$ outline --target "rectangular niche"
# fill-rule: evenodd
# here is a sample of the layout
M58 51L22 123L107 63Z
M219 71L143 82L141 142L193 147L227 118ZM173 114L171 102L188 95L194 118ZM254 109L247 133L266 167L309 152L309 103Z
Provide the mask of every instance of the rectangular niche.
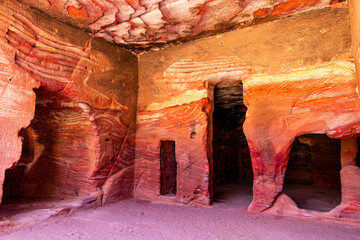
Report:
M160 154L160 159L161 181L161 185L160 194L163 195L176 195L176 190L177 168L177 164L175 154L175 141L161 141Z

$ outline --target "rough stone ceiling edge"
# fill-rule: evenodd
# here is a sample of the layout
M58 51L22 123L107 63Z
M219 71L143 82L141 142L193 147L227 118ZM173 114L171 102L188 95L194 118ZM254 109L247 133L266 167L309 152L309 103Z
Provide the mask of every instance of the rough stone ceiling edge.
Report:
M96 36L121 45L137 53L147 50L183 42L224 32L297 14L311 10L330 6L337 7L347 7L347 0L22 0L16 0L33 8L40 10L53 17L82 28L88 29Z

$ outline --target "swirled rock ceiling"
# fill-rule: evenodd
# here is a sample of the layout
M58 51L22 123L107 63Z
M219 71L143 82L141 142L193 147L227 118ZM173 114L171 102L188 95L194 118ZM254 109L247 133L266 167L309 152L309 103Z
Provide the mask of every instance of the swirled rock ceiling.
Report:
M156 43L176 42L203 36L207 36L232 29L241 28L258 23L285 17L311 10L326 7L330 5L335 7L344 4L345 0L27 0L22 2L28 4L64 21L71 22L76 25L90 29L95 36L102 37L113 42L132 46L140 49Z
M249 145L254 173L254 198L249 210L263 212L280 201L280 207L291 206L287 197L281 194L288 153L294 137L304 133L325 133L334 138L356 138L360 132L359 107L351 50L351 40L346 1L338 0L83 0L0 0L0 131L0 184L4 181L4 170L24 166L24 195L68 195L86 197L88 201L108 202L130 197L188 204L209 204L211 200L211 153L212 83L227 80L241 80L244 85L244 104L248 107L244 129ZM174 199L159 195L159 141L175 139L178 165L178 190ZM358 187L351 179L358 179L360 170L354 165L344 166L341 173L344 199L336 217L349 212L360 219ZM30 126L22 137L28 139L30 149L27 156L22 155L19 130ZM123 46L142 54L146 49L159 50L136 56L118 46ZM193 43L188 40L219 34ZM187 43L163 49L158 48L186 41Z

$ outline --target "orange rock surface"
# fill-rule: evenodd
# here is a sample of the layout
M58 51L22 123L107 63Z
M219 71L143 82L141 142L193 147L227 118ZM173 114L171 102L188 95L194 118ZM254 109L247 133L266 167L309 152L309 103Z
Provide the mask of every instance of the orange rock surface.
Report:
M240 28L257 23L259 19L267 21L329 6L335 6L342 0L326 1L314 0L310 1L298 0L278 0L274 1L266 0L255 1L243 0L239 1L225 0L199 0L195 1L175 0L149 0L145 1L137 0L117 0L107 1L77 0L73 1L57 0L43 0L39 1L27 0L27 4L62 19L69 15L77 25L89 27L95 35L117 43L136 46L140 49L154 43L162 43L205 35L212 35L230 29Z
M111 197L107 201L131 197L134 154L134 124L136 104L136 80L136 71L131 69L136 63L136 57L101 40L93 38L88 34L62 24L46 24L50 19L22 9L21 5L7 3L0 6L0 15L1 29L0 40L2 85L1 92L1 128L3 132L1 142L1 187L4 180L5 168L21 168L25 166L23 176L17 176L22 188L16 193L26 197L38 197L58 195L86 197L96 192L108 181L112 181L111 188L121 185L117 194L111 192ZM31 125L28 129L22 132L22 138L28 142L28 152L22 153L19 131ZM123 97L119 92L125 93L131 97ZM118 59L124 59L120 68Z
M25 197L80 196L86 204L97 205L133 197L149 200L194 205L210 205L213 199L214 166L213 157L213 131L214 89L218 83L232 84L242 82L242 100L247 109L245 122L241 127L245 134L251 156L253 175L253 199L248 210L254 212L266 211L275 214L328 219L344 219L359 223L359 168L356 164L357 144L355 139L360 135L360 102L356 80L358 73L356 6L351 11L352 36L350 32L346 3L339 1L268 0L254 1L203 0L199 1L153 1L29 0L24 2L8 1L0 3L0 174L0 197L4 191L4 199ZM341 139L341 165L342 203L328 213L311 212L299 208L282 190L291 147L295 138L305 134L325 134L332 138ZM136 56L112 42L129 45L135 52L157 44L225 31L234 28L238 30ZM164 141L168 144L167 154L175 164L171 166L169 190L166 194L162 191L163 168L161 151Z

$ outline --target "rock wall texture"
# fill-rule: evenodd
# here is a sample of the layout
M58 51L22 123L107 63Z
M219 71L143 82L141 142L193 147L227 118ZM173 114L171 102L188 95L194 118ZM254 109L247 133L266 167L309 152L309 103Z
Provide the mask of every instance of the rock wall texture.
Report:
M268 209L274 212L277 207L273 205L275 200L281 201L284 176L292 143L295 137L305 134L326 134L333 138L356 138L359 134L359 98L356 91L355 66L351 59L351 40L347 9L326 8L301 14L291 18L279 20L232 32L142 55L139 60L139 83L137 143L135 166L135 196L147 199L198 205L211 203L212 193L212 117L215 83L230 81L243 81L244 103L247 108L244 130L250 148L254 177L253 193L254 197L248 210L258 212ZM159 143L163 140L172 140L176 142L176 158L178 166L177 196L166 196L160 195ZM340 215L357 218L357 198L344 206L321 218L336 218ZM284 200L278 207L284 211L277 214L289 213L306 217L306 213L286 210L288 206L294 206ZM349 175L343 174L345 167L341 171L342 186L360 169L352 164ZM343 194L349 191L357 187L343 188Z
M34 115L35 105L35 93L31 90L34 88L39 87L40 84L29 75L26 70L21 69L14 61L15 50L9 45L4 37L7 31L6 24L0 24L0 35L2 36L0 39L0 87L0 112L1 130L2 134L0 136L0 164L1 168L0 177L0 198L2 195L2 184L4 180L5 173L5 169L11 167L13 163L18 161L21 154L22 143L18 135L20 129L29 125ZM1 8L1 16L3 16L5 9ZM9 19L1 17L1 22Z
M354 60L357 72L357 76L358 88L360 87L360 23L359 25L360 19L360 3L357 1L353 0L349 0L349 9L351 25L352 41Z
M65 24L56 22L38 11L16 3L4 2L0 5L1 32L0 39L1 62L2 66L1 73L1 131L6 133L1 140L1 158L0 179L2 184L5 170L10 167L14 169L20 167L24 169L19 191L23 196L32 197L60 195L87 196L103 196L103 202L132 197L134 159L137 76L137 57L103 40ZM19 134L27 148L22 152Z
M235 96L242 101L242 112L246 111L246 119L241 126L234 125L231 134L237 135L240 130L244 132L250 153L253 173L253 200L248 210L255 212L265 211L282 215L310 216L326 219L350 219L360 223L359 168L356 164L357 144L356 138L360 135L360 112L355 69L359 68L358 43L358 6L350 1L350 21L346 0L271 0L249 1L205 0L192 1L174 0L26 0L20 1L0 1L0 164L0 194L4 193L4 198L59 196L80 196L87 204L101 204L135 196L144 199L193 205L209 205L213 199L213 184L219 159L213 159L213 111L222 102L215 90L221 82L221 96ZM300 209L282 190L291 147L295 138L305 134L325 134L332 138L341 139L341 162L321 172L341 178L342 203L327 214ZM136 56L108 41L126 45L136 51L152 46L185 41L229 30L236 30L211 37ZM237 92L229 86L241 86L241 92ZM327 181L322 175L316 182ZM341 165L341 171L331 172ZM228 151L236 153L235 147Z
M257 1L243 0L195 0L191 1L181 0L73 0L27 0L22 2L26 3L61 19L66 18L79 26L90 28L95 35L117 43L138 45L144 47L149 44L162 43L179 40L180 41L198 36L208 35L236 28L242 28L251 25L272 20L302 13L310 10L322 8L328 6L343 6L343 0L313 0L309 1L299 0L261 0Z

